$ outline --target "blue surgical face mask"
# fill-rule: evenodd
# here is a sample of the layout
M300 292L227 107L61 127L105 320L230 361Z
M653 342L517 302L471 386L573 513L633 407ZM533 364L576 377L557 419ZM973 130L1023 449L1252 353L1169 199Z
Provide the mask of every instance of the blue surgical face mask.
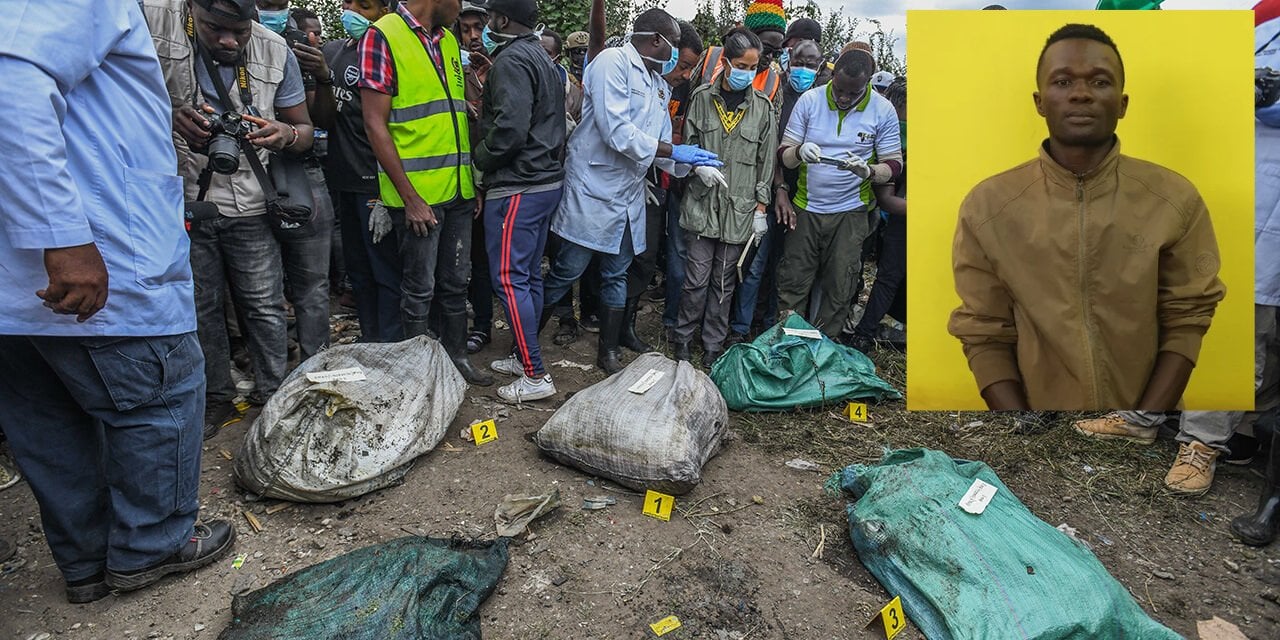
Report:
M781 68L784 72L789 71L790 65L790 49L783 49L778 58L778 62Z
M513 39L514 36L493 31L485 24L482 34L482 45L488 53L493 54L499 47Z
M791 69L789 76L789 81L793 89L799 92L804 92L811 88L816 80L817 71L812 69L801 67L796 67Z
M755 71L735 68L731 68L727 80L729 87L734 91L741 91L751 85L756 75Z
M470 63L470 52L465 49L460 49L460 58L462 66L467 67Z
M289 16L289 9L277 10L260 10L258 11L259 17L259 22L265 27L278 34L283 34L287 27Z
M661 33L655 32L634 32L627 35L624 40L629 42L632 36L643 36L656 35L665 41L671 49L670 58L665 61L641 55L643 59L662 65L660 75L665 76L673 72L678 65L679 61L679 49L673 45Z
M354 39L360 39L367 31L371 24L369 20L362 15L352 10L348 9L343 11L341 18L341 22L347 34Z

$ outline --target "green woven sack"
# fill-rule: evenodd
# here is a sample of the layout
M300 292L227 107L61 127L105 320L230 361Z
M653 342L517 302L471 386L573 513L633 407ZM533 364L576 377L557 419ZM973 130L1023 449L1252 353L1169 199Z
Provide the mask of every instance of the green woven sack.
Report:
M723 396L729 409L735 411L784 411L799 408L831 405L854 399L884 400L901 398L901 394L888 383L876 376L874 363L861 352L839 344L822 335L796 313L763 333L753 342L734 345L714 363L710 376ZM789 334L786 329L820 335L816 338Z
M219 640L359 640L478 639L482 636L478 609L495 588L509 560L506 538L484 544L419 537L405 537L354 551L296 572L259 590L234 597L232 605L233 622L219 635Z
M1173 640L1181 637L1150 618L1084 545L1034 516L984 463L955 460L936 450L911 449L888 452L877 465L851 465L832 478L829 488L837 484L857 500L847 508L852 541L861 561L892 596L900 596L905 614L931 640L1001 639L1068 640L1122 639L1131 640ZM967 513L959 504L977 478L997 488L993 498L980 514Z

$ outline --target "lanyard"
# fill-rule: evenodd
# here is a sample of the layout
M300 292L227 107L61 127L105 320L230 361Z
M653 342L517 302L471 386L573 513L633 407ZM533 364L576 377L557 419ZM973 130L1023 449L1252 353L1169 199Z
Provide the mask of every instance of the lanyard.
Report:
M235 70L235 76L243 108L248 112L257 115L256 108L254 110L247 69L242 52ZM193 16L188 14L185 27L186 33L194 48L200 47L196 39ZM210 77L211 84L223 82L219 74ZM223 105L223 109L231 109L232 105Z

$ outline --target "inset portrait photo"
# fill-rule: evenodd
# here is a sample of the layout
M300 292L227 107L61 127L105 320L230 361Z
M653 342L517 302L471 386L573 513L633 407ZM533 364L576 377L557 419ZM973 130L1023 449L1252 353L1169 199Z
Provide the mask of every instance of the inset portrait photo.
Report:
M912 215L908 216L908 308L913 346L908 354L908 408L912 410L1117 410L1245 410L1254 408L1253 293L1254 148L1250 62L1254 19L1250 11L910 11L908 55L913 102Z

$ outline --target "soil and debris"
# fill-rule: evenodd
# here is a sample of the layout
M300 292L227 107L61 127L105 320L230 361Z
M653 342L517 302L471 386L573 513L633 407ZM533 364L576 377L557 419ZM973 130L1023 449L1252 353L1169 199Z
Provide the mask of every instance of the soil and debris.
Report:
M570 394L603 379L601 371L564 365L551 368L559 394L550 400L501 410L493 388L471 388L444 442L416 463L402 484L333 505L248 501L232 480L232 461L251 419L225 430L204 445L201 503L204 518L231 518L240 532L235 551L209 568L136 592L77 607L64 602L62 581L42 537L37 507L26 482L0 493L0 535L18 543L18 554L0 568L0 638L213 639L229 622L232 595L263 587L279 577L356 549L411 534L484 540L494 535L494 508L505 496L558 494L561 507L534 521L512 542L510 562L497 590L481 609L485 639L520 640L539 637L605 639L654 637L649 624L675 614L683 625L663 638L739 640L875 637L865 626L891 598L860 564L849 541L844 499L824 494L826 475L852 463L877 461L886 448L929 446L963 459L984 460L1040 519L1073 530L1152 617L1191 639L1202 621L1219 619L1254 640L1280 638L1280 544L1258 550L1235 543L1227 529L1231 517L1253 510L1260 485L1261 460L1248 469L1220 464L1214 489L1203 499L1177 499L1163 490L1162 481L1177 447L1168 437L1149 447L1086 440L1069 427L1077 415L1061 415L1041 426L987 413L907 413L901 401L870 406L869 424L851 424L835 407L783 414L731 414L731 441L706 466L701 486L678 499L669 523L641 515L643 495L542 458L529 438ZM588 334L569 346L543 345L547 362L593 363L595 338ZM874 356L880 377L904 389L905 359L885 348ZM503 437L477 447L460 436L473 421L496 419ZM663 344L658 311L647 304L640 317L641 335L653 344ZM474 358L485 365L509 352L501 338ZM334 342L350 342L355 325L341 317ZM897 638L922 638L913 626Z

